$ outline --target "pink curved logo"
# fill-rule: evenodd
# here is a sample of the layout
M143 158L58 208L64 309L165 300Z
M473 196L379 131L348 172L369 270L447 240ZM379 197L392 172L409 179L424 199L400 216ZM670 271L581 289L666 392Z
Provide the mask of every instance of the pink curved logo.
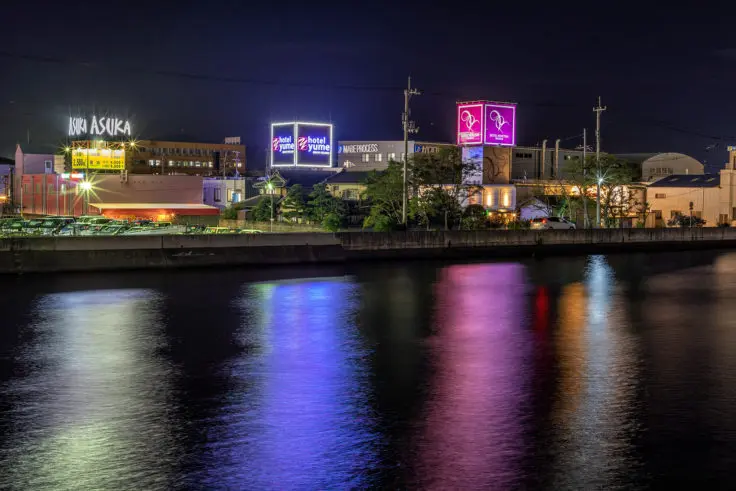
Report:
M307 138L305 137L299 137L298 140L298 147L299 151L307 151L308 147L307 142Z
M461 119L465 124L468 131L472 131L476 123L480 122L470 111L464 110L461 114Z
M272 150L275 151L280 151L280 142L278 137L276 137L272 139Z
M503 127L508 124L510 124L501 113L497 110L492 110L489 115L491 121L494 122L497 130L503 133Z

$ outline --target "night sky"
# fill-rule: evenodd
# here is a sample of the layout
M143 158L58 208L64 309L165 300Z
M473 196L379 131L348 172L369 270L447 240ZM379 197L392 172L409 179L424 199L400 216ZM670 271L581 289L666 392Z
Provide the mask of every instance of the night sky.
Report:
M725 146L736 143L736 129L731 117L736 111L735 84L736 41L728 12L720 8L687 9L663 4L663 8L590 2L588 7L512 2L439 2L411 3L389 2L250 2L214 1L132 2L3 2L0 41L0 156L11 156L16 142L25 142L29 131L33 150L63 145L69 113L94 110L132 117L137 138L191 139L220 142L225 136L241 136L248 147L249 168L264 167L270 120L332 120L338 140L402 139L403 88L408 74L425 94L412 100L412 114L420 129L417 140L454 141L456 100L484 99L518 101L517 142L523 146L566 137L561 146L572 147L581 143L577 136L586 126L592 143L595 120L592 109L599 94L608 108L602 118L602 150L618 153L680 151L706 161L712 171L727 161Z

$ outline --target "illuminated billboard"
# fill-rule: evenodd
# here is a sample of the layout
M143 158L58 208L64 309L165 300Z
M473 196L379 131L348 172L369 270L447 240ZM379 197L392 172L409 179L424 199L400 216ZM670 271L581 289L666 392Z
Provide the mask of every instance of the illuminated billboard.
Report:
M492 145L515 146L515 119L516 105L505 103L486 103L484 111L485 123L485 130L484 143L488 145Z
M69 117L69 123L68 136L72 137L95 136L112 137L131 136L131 126L130 121L114 117L109 117L94 115L90 118L80 117Z
M296 157L296 129L294 123L275 123L271 125L271 166L291 166L295 165Z
M483 144L483 103L459 103L457 109L457 144L462 145Z
M333 125L326 123L291 122L287 123L272 123L271 128L271 166L332 167L333 139Z
M75 148L72 153L72 169L79 169L102 170L125 170L125 151L121 149L97 149Z
M516 142L515 137L516 105L512 103L505 103L482 101L460 102L457 106L457 145L478 145L515 146Z
M332 146L333 128L331 124L311 123L297 123L297 156L296 165L315 167L332 167Z

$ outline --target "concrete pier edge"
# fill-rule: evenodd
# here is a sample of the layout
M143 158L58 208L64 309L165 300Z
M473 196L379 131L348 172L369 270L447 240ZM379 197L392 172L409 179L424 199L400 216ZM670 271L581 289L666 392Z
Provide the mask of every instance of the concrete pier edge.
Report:
M669 251L736 247L736 228L685 228L681 229L606 229L594 230L506 231L380 232L303 233L240 235L199 235L83 237L0 238L0 274L147 269L242 266L251 267L265 267L271 265L330 263L354 261L384 260L489 258L607 253L638 251Z

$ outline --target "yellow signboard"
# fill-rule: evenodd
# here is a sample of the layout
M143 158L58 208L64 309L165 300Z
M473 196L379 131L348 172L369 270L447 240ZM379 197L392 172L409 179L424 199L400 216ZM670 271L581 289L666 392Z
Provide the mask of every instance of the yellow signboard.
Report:
M101 150L96 151L78 150L73 153L72 160L72 169L79 169L106 170L125 170L125 155L123 150Z

